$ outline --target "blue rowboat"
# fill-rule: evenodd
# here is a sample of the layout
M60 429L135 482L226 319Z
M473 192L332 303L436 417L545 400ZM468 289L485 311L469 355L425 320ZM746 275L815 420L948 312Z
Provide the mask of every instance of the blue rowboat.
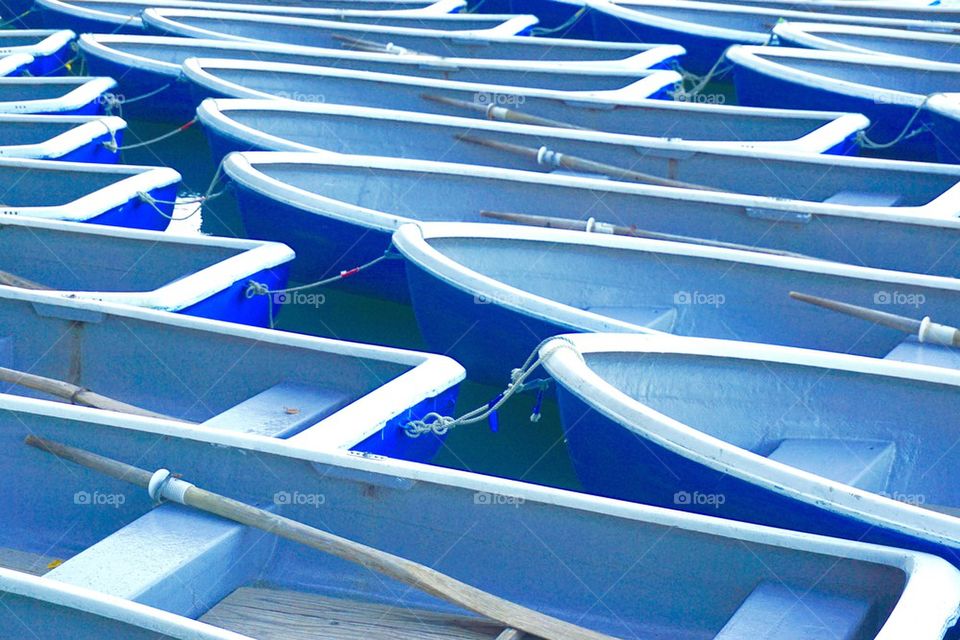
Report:
M309 104L275 100L206 99L197 110L197 118L204 128L217 164L231 151L320 151L426 160L455 160L459 162L552 172L559 168L547 158L558 158L551 150L651 173L667 173L664 163L683 166L699 155L750 150L796 152L800 160L825 142L827 131L787 141L702 140L690 139L703 131L703 120L695 110L686 112L668 109L658 114L651 105L651 126L658 116L671 119L662 130L651 129L648 135L640 136L548 127L337 104ZM534 149L545 148L535 159L484 146L486 141L498 141ZM674 118L673 114L688 115L689 128ZM729 156L731 163L742 163L742 155Z
M481 222L483 210L521 213L584 221L590 218L640 229L789 251L830 260L887 269L956 277L960 272L957 168L951 165L923 165L866 159L842 159L810 155L803 171L795 155L742 155L732 172L721 163L690 164L691 173L679 172L682 179L714 186L735 185L742 194L637 184L560 174L550 174L458 164L319 153L231 153L222 166L233 182L244 224L249 237L280 241L292 247L298 255L290 277L304 283L339 273L382 255L399 225L412 221ZM390 260L348 279L345 284L372 295L405 300L407 288L403 264ZM662 158L665 167L684 167L685 161ZM896 184L894 200L886 190ZM694 157L706 161L710 153Z
M958 410L960 372L945 368L764 345L660 336L584 335L573 336L550 357L544 366L557 383L561 412L572 457L585 487L593 492L752 522L774 522L791 529L926 550L960 564L960 520L956 506L960 504L950 470L956 467L951 417Z
M331 449L376 454L385 449L398 458L414 460L434 455L442 440L438 435L414 440L405 435L403 426L431 411L452 412L464 368L446 357L310 337L185 315L91 300L67 300L54 293L3 287L0 291L1 366L69 383L139 408L139 412L193 422L210 434L249 435L302 447L322 435ZM20 385L5 374L3 393L48 398L50 392ZM82 393L72 399L80 405L105 407ZM320 304L304 296L291 296L286 304Z
M10 114L0 116L0 158L21 158L98 163L117 163L119 153L117 148L122 142L127 123L117 116L74 116L24 115Z
M852 25L783 22L776 25L773 31L780 46L873 54L948 63L960 63L960 35L944 33L928 33L898 29L885 29Z
M214 11L241 11L250 13L301 16L310 16L366 21L382 12L385 20L412 12L412 16L421 14L441 16L462 7L460 0L440 0L436 2L398 2L374 0L360 0L356 3L339 0L315 0L305 4L297 0L279 3L257 1L232 3L215 0L62 0L37 0L33 10L38 14L36 21L47 27L59 27L72 29L78 33L94 32L136 34L142 35L144 26L140 13L151 7L164 7L178 9L196 9ZM490 22L497 25L498 19L491 16Z
M97 115L105 114L108 101L107 96L116 86L115 80L107 77L77 77L11 78L0 78L0 114Z
M944 21L957 22L960 18L960 12L949 2L932 2L908 0L904 1L874 0L727 0L725 4L741 5L747 7L764 7L774 9L783 9L830 14L840 14L846 17L869 17L927 22L940 22ZM616 0L616 4L629 6L634 0Z
M960 164L960 94L953 94L931 95L924 107L924 119L931 130L936 141L936 148L938 157L941 162L954 163Z
M679 74L669 71L647 71L642 78L631 83L627 79L579 72L570 74L533 71L517 74L524 85L489 84L291 64L236 60L191 58L183 63L184 77L190 82L196 104L209 97L284 99L296 102L331 103L456 115L472 114L482 117L498 107L520 108L531 114L572 124L622 133L632 120L621 108L645 105L652 99L667 98L679 79ZM453 99L479 107L479 111L438 102L430 96ZM570 79L570 89L551 88L566 79Z
M914 20L853 15L849 12L825 13L784 8L682 0L633 0L616 3L572 0L534 0L518 2L511 0L487 0L482 4L485 11L506 11L514 4L541 17L543 28L552 28L553 35L606 40L653 42L667 42L683 46L688 52L682 63L686 70L699 75L722 70L722 53L733 44L764 44L769 41L771 28L781 19L794 21L840 23L922 30L960 30L960 22L930 19Z
M30 75L40 76L69 73L69 65L74 56L73 46L76 36L72 31L62 29L58 30L41 30L12 30L0 31L0 55L28 54L34 59L26 68Z
M181 81L181 64L190 57L238 59L323 66L443 79L465 78L471 81L510 79L523 80L526 72L538 72L527 81L547 75L563 80L568 74L607 75L636 78L645 75L650 67L655 67L682 54L682 48L670 46L648 47L626 59L603 61L565 61L561 71L553 60L508 60L444 58L312 48L264 43L149 36L123 36L86 34L81 37L80 48L90 72L118 78L120 92L127 96L148 96L131 103L125 113L182 122L194 116L196 106L188 83Z
M221 14L219 24L201 23L197 25L218 28L212 36L201 37L196 33L189 34L205 41L211 38L261 44L266 41L279 44L340 49L346 47L393 53L414 53L461 58L512 59L575 62L587 61L616 63L665 45L613 42L542 37L533 38L488 30L479 33L451 32L446 30L349 23L327 20L302 19L290 20L282 16L253 16L231 13L229 17ZM666 67L673 62L669 58L642 65ZM135 44L130 40L105 39L110 43L123 42L127 48ZM163 41L145 40L148 45ZM158 54L144 53L149 58Z
M522 605L615 637L754 639L760 634L799 640L795 628L818 637L894 640L937 640L955 623L960 597L960 577L947 562L927 554L791 532L596 497L377 455L357 455L364 447L349 448L361 426L375 423L429 389L430 376L411 374L432 364L437 384L450 384L436 372L443 358L244 329L242 336L270 336L255 346L279 355L283 364L261 357L267 373L244 360L241 373L230 373L230 397L213 394L215 415L199 425L103 412L8 395L0 396L0 461L13 487L0 504L11 520L0 540L1 635L14 636L25 622L38 640L92 640L105 637L240 640L270 637L495 638L504 627L352 564L235 523L169 503L158 505L142 490L65 462L22 443L31 434L72 444L152 470L168 467L196 485L433 568L466 583ZM230 428L228 419L242 417L257 425L264 419L246 405L295 374L302 387L357 394L348 379L371 380L361 361L384 370L398 360L407 372L337 413L287 438ZM212 347L222 342L236 358L240 347L216 334L202 342L194 330L186 336L198 350L231 367ZM176 358L194 369L196 351ZM196 390L207 392L211 381L200 378ZM428 361L411 371L414 356Z
M163 8L147 8L141 15L144 30L149 34L158 35L201 38L246 39L279 42L282 35L293 30L278 25L298 27L294 32L309 32L313 22L310 18L237 12ZM465 13L438 14L423 10L393 11L352 11L335 9L322 14L317 13L316 17L339 22L442 31L457 35L526 35L537 22L536 15L469 14ZM237 34L231 30L238 24L256 24L261 38L249 34L249 26ZM304 42L289 42L308 46L319 46L312 39Z
M33 56L25 53L15 53L7 55L0 53L0 77L13 77L25 75L29 75L29 67L33 64L34 60Z
M422 9L440 14L454 12L463 7L462 0L368 0L298 0L278 3L268 0L246 0L242 2L232 2L223 0L36 0L34 7L39 22L50 27L70 28L79 33L95 32L133 34L143 34L143 25L139 14L148 7L160 7L239 11L254 13L263 13L297 15L323 15L331 10L359 10L364 11Z
M729 49L726 55L732 66L737 95L741 103L756 106L792 106L811 109L826 107L864 113L874 124L866 131L870 139L883 155L921 160L935 160L934 137L924 126L918 115L930 94L960 90L960 65L848 52L779 47L752 47L736 46Z
M270 309L277 310L265 296L247 296L251 281L261 284L272 290L282 290L286 287L288 264L294 257L292 250L280 244L205 236L180 236L154 231L114 228L68 222L22 218L2 218L0 222L3 250L0 260L0 270L32 284L70 298L101 300L258 326L268 326ZM0 284L11 284L0 277Z
M867 268L820 260L674 242L524 226L454 223L405 224L394 234L393 245L404 257L412 304L424 338L433 350L451 355L465 366L471 379L502 385L542 339L565 332L665 332L685 336L731 339L883 357L899 348L905 339L904 333L792 300L791 290L919 318L928 315L945 324L959 323L960 280ZM948 351L953 368L960 368L960 351L913 342L921 358L930 352Z
M25 159L0 159L0 191L3 195L0 207L0 215L80 222L145 229L163 230L168 226L173 209L172 201L176 197L180 176L176 171L166 168Z

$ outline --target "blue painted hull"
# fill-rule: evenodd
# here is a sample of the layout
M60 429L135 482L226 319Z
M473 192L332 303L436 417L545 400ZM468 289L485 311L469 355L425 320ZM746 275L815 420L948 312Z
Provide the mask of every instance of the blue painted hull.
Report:
M960 566L960 548L936 544L919 536L912 536L813 506L764 489L704 466L671 452L653 441L632 433L598 413L561 386L557 392L566 438L576 472L586 491L593 494L783 528L923 551L939 555ZM721 494L726 498L722 505L704 504L687 504L681 494Z
M683 45L687 52L679 63L690 72L701 74L708 72L728 47L740 41L707 37L691 32L681 32L656 27L591 8L575 18L575 14L584 7L578 3L555 0L533 0L529 2L516 0L484 0L470 4L487 13L532 13L538 16L540 29L535 29L535 34L591 40L622 42L664 43Z
M278 305L271 305L267 296L247 296L247 291L251 280L265 285L271 290L281 290L287 286L289 267L287 263L273 268L262 270L254 274L249 278L239 281L201 301L179 311L187 315L261 327L270 327L279 311Z
M923 116L927 125L932 129L932 135L935 141L936 154L938 161L943 163L960 164L960 121L935 112L925 112Z
M106 211L86 221L91 224L163 231L169 226L170 221L169 216L173 215L173 205L157 202L155 206L139 198L134 198L119 206ZM149 195L159 201L170 202L174 201L177 195L178 185L174 184L149 191Z
M30 75L37 77L47 76L68 75L73 71L67 65L74 59L73 43L71 42L62 47L52 54L44 56L35 56L33 62L26 69Z
M814 87L802 85L780 79L737 65L732 72L739 103L746 106L805 109L824 109L865 114L873 122L866 133L873 142L885 143L898 137L916 111L915 107L907 105L883 104L874 100L846 95ZM924 132L883 151L882 156L891 158L924 161L937 161L934 149L935 138L930 132Z
M427 463L431 461L443 445L447 435L425 434L417 438L410 438L402 428L409 422L422 419L429 413L437 413L441 415L453 415L459 390L459 387L453 387L438 395L428 398L412 407L407 411L391 420L378 432L351 448L354 451L418 462Z
M52 29L69 29L78 34L87 33L111 33L133 35L144 35L143 29L138 25L119 24L114 21L85 17L53 10L47 7L36 6L34 10L36 15L31 17L31 22L35 21L38 27Z
M92 140L86 144L70 151L62 156L46 158L50 160L102 164L117 164L119 157L119 152L110 150L105 144L115 142L119 146L123 144L123 131L119 130L112 135L105 134Z
M163 120L180 123L186 122L193 117L197 104L194 100L188 83L180 81L177 77L151 71L151 70L123 65L87 53L86 58L88 70L91 75L114 77L118 82L118 92L126 99L123 105L123 115L127 117L154 120ZM140 99L143 95L149 97Z
M578 330L572 327L516 312L492 301L477 297L431 275L411 262L407 262L406 272L412 305L421 334L432 352L444 353L464 365L471 380L498 386L509 383L511 370L521 365L540 341L552 336Z
M236 195L246 233L250 238L283 242L294 250L297 256L291 268L290 279L298 283L313 282L361 265L382 255L390 247L391 232L366 229L347 222L343 222L267 198L236 183ZM355 292L400 302L409 301L403 260L388 260L344 280L344 286Z

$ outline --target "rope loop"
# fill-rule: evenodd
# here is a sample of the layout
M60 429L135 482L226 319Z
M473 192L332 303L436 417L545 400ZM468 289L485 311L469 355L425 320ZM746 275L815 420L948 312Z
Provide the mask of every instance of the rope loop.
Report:
M914 112L908 120L899 134L893 139L885 143L878 143L870 139L863 129L857 133L856 138L857 142L865 149L878 150L887 149L923 133L929 130L929 126L925 123L921 123L917 128L911 129L926 105L933 96L939 94L930 94L919 104Z
M550 383L548 378L527 382L529 378L540 366L561 349L568 348L573 350L582 361L582 356L571 341L567 338L561 336L548 338L542 341L535 347L522 366L511 370L510 382L505 389L487 404L468 412L457 418L430 413L418 420L412 420L402 427L407 435L414 438L430 432L440 437L456 427L478 423L492 417L502 406L518 393L534 389L539 390L536 404L530 418L531 422L538 422L540 418L540 409L543 393ZM552 341L557 343L541 356L540 349Z

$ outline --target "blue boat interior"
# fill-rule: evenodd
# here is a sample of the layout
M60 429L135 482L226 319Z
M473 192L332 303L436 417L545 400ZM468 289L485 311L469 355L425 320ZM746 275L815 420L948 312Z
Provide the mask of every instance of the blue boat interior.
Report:
M61 79L46 79L42 82L33 81L28 79L8 79L0 78L0 102L15 102L39 100L46 100L59 98L79 87L84 80L67 78Z
M809 271L802 271L694 255L685 255L632 248L503 238L443 237L427 239L430 246L447 258L468 269L525 292L580 310L594 311L610 317L678 335L752 341L884 357L905 340L902 332L791 300L789 291L799 291L918 318L928 315L942 319L942 323L952 325L957 322L956 307L959 292ZM583 320L561 319L563 326L571 323L582 330L594 330ZM586 281L598 284L588 287L578 284Z
M869 34L852 32L823 32L813 31L811 34L841 45L845 45L893 55L908 56L937 62L952 63L960 62L960 51L958 51L957 43L932 39L915 39L887 36L876 33Z
M954 441L951 418L960 407L957 392L951 385L875 374L860 374L824 367L743 359L733 356L707 357L668 353L601 353L584 355L589 369L631 398L691 428L752 453L853 487L939 510L960 507L960 493L950 471L958 464L957 454L947 443Z
M960 273L960 255L953 248L959 239L951 227L903 223L887 224L883 220L789 211L779 208L775 200L759 201L755 204L727 204L704 197L691 200L652 193L645 196L619 190L613 182L610 190L537 181L536 174L522 180L452 168L427 173L415 169L366 164L255 162L256 171L306 192L417 221L489 222L482 210L549 216L584 221L591 217L601 222L633 226L640 230L676 234L799 253L858 265L950 276ZM954 185L952 172L909 172L887 180L864 172L852 190L847 181L857 180L857 172L800 162L742 159L723 161L723 155L702 154L679 160L636 155L630 160L662 175L714 186L766 192L788 198L803 196L806 201L842 204L883 204L894 207L926 204ZM768 173L768 167L784 167L807 177L806 181L784 173ZM399 143L391 139L383 141L387 149ZM255 209L244 215L256 216ZM756 171L744 170L752 164Z
M587 103L562 105L560 101L523 96L523 104L517 107L527 114L560 119L569 123L605 131L655 137L708 141L796 140L829 123L834 119L828 115L820 116L799 113L775 117L741 113L735 110L691 109L657 100L631 106L617 105L609 109L597 104L591 109ZM324 140L330 144L327 128L345 136L354 146L361 143L356 139L359 126L346 116L326 116L328 123L316 131L308 128L288 129L311 117L305 114L248 110L229 110L229 116L241 123L282 137L287 136L308 145ZM469 117L474 115L471 111L449 108L417 98L417 100L389 101L385 104L368 100L360 106L397 108L452 116ZM357 104L350 95L335 95L327 103ZM382 144L401 144L403 140L385 140L379 136L370 136ZM469 99L466 93L436 92L460 99ZM361 126L383 126L369 120ZM412 119L402 126L417 127ZM392 98L399 90L390 96L384 95L384 99Z
M670 520L660 523L598 514L586 519L565 506L512 499L477 508L488 494L468 487L430 481L402 482L388 474L367 473L360 478L342 467L139 432L126 432L79 419L6 411L0 413L0 464L18 488L0 496L5 525L0 532L0 565L29 571L66 584L95 589L261 638L337 638L358 625L368 638L494 638L504 629L363 568L258 531L172 504L155 507L143 491L71 466L22 443L32 433L67 442L96 443L96 451L151 469L166 466L204 487L429 566L520 603L619 637L697 640L753 640L758 632L798 640L811 630L851 639L873 637L896 604L907 578L902 570L885 565L675 527ZM31 614L32 601L6 594L3 604L18 616ZM96 627L79 626L72 638L96 638ZM15 625L15 616L4 615L0 625ZM463 522L470 522L470 535L462 536Z
M564 73L551 70L540 71L536 70L483 69L467 67L432 67L428 65L406 65L385 63L381 65L346 63L352 66L361 66L370 71L382 71L401 75L478 84L470 93L475 95L493 86L520 87L566 91L601 91L621 89L649 75L650 71L638 71L634 74ZM371 83L359 84L351 78L297 73L288 70L260 69L218 69L217 76L228 81L277 96L308 102L330 102L373 106L379 99L375 90L359 102L357 92L371 89ZM409 105L411 100L425 111L432 111L420 95L429 89L412 84L404 87L403 98L399 95L392 97L390 101L406 98ZM343 60L330 65L334 67L346 66ZM326 60L315 62L324 66Z
M434 160L496 166L533 171L571 172L529 157L463 140L462 135L481 140L519 145L535 152L540 148L641 173L735 193L847 205L889 207L916 207L930 203L960 182L960 171L930 171L928 167L905 165L881 167L818 161L793 154L777 157L697 151L692 149L661 149L629 144L611 144L588 141L576 136L562 138L543 134L528 135L475 129L469 126L428 124L412 118L400 121L343 113L313 114L306 112L237 109L226 112L230 118L257 131L303 145L340 153ZM420 180L421 176L397 172L384 173L370 179L382 184L389 197L406 189L405 180ZM317 172L315 186L298 181L296 186L339 198L335 183L348 190L350 180L327 180L322 172ZM429 193L435 181L424 181L420 193ZM449 207L450 199L438 200L438 207ZM430 202L421 205L427 215ZM285 172L286 167L267 170Z
M577 212L576 219L585 219L591 211L601 220L605 214L631 224L631 195L614 192L603 195L608 205L599 211L589 207L590 190L562 185L539 184L535 195L529 188L529 183L473 174L452 172L436 173L330 164L308 165L278 162L257 164L257 170L270 177L304 191L421 221L482 221L480 210L498 210L570 217L570 212ZM905 193L892 192L892 181L877 180L877 173L811 163L804 166L803 161L755 159L708 154L700 154L681 160L634 153L628 166L655 172L654 162L665 177L743 192L763 192L783 198L803 197L805 201L882 206L919 206L931 202L956 184L956 175L905 171L909 179L895 182ZM759 185L766 168L789 164L791 171L784 180ZM745 213L749 217L774 221L785 214L757 207ZM657 212L644 212L638 219L653 219ZM798 216L792 222L799 225L810 221ZM416 186L417 199L405 197ZM752 164L756 169L751 172L743 168ZM860 173L860 181L849 189ZM400 144L385 139L384 144Z
M202 330L74 308L65 303L43 304L11 297L0 299L0 366L68 382L160 414L221 429L288 438L363 397L413 368L414 364L390 361L370 355L309 350L231 334L212 334ZM450 411L457 392L454 387L429 398L414 398L406 411L391 418L380 435L372 425L369 445L357 441L357 451L375 450L407 421L431 410ZM399 458L425 455L426 445L404 437L393 452ZM41 393L18 385L2 384L3 392L50 399ZM210 370L221 372L211 378Z
M924 96L934 93L960 91L960 73L950 70L927 68L923 66L912 66L908 64L901 66L879 64L873 65L863 61L858 61L854 64L844 60L825 58L781 56L775 55L775 50L768 55L761 51L754 51L760 58L764 58L790 69L816 74L836 80L885 89L905 92ZM882 97L877 99L882 103Z
M59 206L68 204L96 191L106 189L142 171L134 169L127 171L105 172L90 168L83 163L73 163L48 169L39 165L22 166L11 164L0 165L0 206L13 207L38 206Z
M38 119L26 123L9 121L0 122L0 146L30 145L40 144L80 126L82 122L40 120ZM107 133L106 126L103 133ZM121 131L116 133L121 136Z
M454 32L490 29L497 27L514 16L474 14L456 14L452 17L434 15L426 16L398 15L394 14L378 15L334 14L329 19L352 24L366 24L379 26L428 29ZM235 31L237 22L220 18L215 13L207 15L176 16L172 18L173 22L222 34L239 36L258 40L277 41L307 46L325 46L315 42L316 35L311 39L310 35L314 30L304 30L303 26L289 25L266 21L259 23L252 21L245 21L241 30ZM176 33L162 33L163 25L146 20L144 26L147 33L156 33L160 35L180 35ZM329 16L314 16L321 20ZM288 34L294 38L288 40Z
M154 238L134 238L109 235L72 233L68 231L32 226L8 225L0 223L0 236L4 249L0 254L0 269L53 289L71 291L151 291L244 252L246 248L228 247L205 243L178 243L174 238L161 242Z

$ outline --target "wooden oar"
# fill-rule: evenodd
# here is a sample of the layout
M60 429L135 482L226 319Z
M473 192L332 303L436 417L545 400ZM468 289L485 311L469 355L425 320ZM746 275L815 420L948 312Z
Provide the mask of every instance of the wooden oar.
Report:
M112 477L149 490L155 475L160 488L151 491L153 499L163 498L199 509L267 532L360 565L421 590L426 593L487 617L508 627L550 640L612 640L609 636L572 624L522 606L467 584L419 563L391 554L197 487L172 476L165 469L154 473L80 449L29 435L25 443Z
M3 367L0 367L0 382L20 386L61 398L78 405L133 415L174 420L178 419L151 411L104 396L79 386L63 381Z
M960 330L953 327L932 322L928 317L921 320L834 300L797 292L789 292L790 297L800 301L898 330L908 334L918 336L921 342L953 346L960 346Z
M50 287L25 278L21 277L9 272L0 270L0 285L11 286L31 290L52 290Z
M341 42L346 49L364 52L381 53L386 53L396 55L406 55L427 56L425 54L389 43L383 43L364 39L341 35L334 35L333 39Z
M472 111L482 113L489 119L522 124L581 130L591 130L576 125L532 115L513 109L500 106L493 103L470 102L433 94L421 94L421 98L425 100Z
M483 217L531 226L579 231L588 231L596 233L679 242L704 246L747 251L794 258L820 259L802 254L779 250L681 235L647 231L631 227L595 221L594 222L518 213L481 210L479 214Z
M575 171L600 174L620 180L636 182L650 185L716 192L726 192L722 190L704 185L665 178L583 158L554 151L546 147L534 148L475 136L468 134L459 134L455 137L462 141L475 144L529 158L538 164L550 165Z

